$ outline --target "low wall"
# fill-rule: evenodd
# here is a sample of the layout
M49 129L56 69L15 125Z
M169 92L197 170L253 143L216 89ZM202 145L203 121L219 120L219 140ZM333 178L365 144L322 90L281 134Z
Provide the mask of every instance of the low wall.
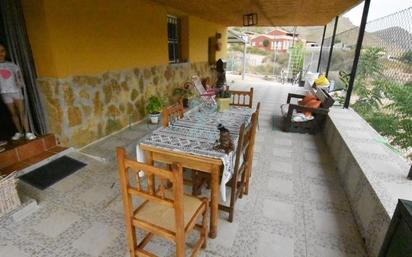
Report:
M126 126L130 123L138 121L144 118L144 111L145 101L152 95L164 96L173 101L172 93L174 89L183 85L185 81L190 81L192 75L197 74L202 77L214 77L214 73L206 62L188 63L156 66L145 68L138 68L120 71L113 71L91 76L71 76L63 79L49 78L39 78L38 83L42 96L48 119L49 132L54 133L60 142L66 146L80 147L112 133Z
M380 135L355 112L350 109L333 108L330 113L323 132L328 146L336 162L339 175L352 209L354 217L364 241L370 257L377 257L396 205L398 198L412 200L412 181L406 179L409 169L409 164L400 155L395 153L383 144Z

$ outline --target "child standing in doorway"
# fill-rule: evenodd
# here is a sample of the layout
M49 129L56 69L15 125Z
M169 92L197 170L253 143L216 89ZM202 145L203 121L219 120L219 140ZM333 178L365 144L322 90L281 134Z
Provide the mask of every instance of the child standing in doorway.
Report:
M22 90L25 86L22 74L18 65L15 64L6 60L7 51L4 45L0 43L0 94L3 101L6 105L12 117L13 122L17 130L15 134L12 138L12 140L18 140L25 136L26 140L32 140L37 137L29 130L28 121L25 111L24 99L23 98Z

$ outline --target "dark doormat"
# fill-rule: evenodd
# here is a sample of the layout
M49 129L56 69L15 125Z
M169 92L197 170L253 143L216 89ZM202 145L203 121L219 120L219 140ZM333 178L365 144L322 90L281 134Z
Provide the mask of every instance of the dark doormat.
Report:
M43 190L54 184L64 178L68 176L86 165L85 163L76 160L66 156L63 156L22 176L18 178L39 189Z

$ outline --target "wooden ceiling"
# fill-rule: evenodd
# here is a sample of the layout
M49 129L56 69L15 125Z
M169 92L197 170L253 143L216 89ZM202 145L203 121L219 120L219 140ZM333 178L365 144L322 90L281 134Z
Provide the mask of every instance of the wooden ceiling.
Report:
M258 22L257 26L311 26L324 25L331 21L336 16L343 13L361 1L359 0L152 0L158 3L180 10L190 15L196 16L226 26L243 26L243 15L250 13L258 13Z

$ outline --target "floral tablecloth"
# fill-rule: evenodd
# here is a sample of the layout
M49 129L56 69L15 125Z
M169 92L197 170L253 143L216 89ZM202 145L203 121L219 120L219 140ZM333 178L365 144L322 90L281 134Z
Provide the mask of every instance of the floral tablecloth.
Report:
M228 154L212 149L216 145L219 137L219 131L216 126L220 123L230 130L235 148L237 142L239 129L242 123L249 123L254 110L249 108L232 107L224 112L208 112L201 109L195 109L186 113L183 118L175 121L167 127L162 127L157 129L150 134L144 137L137 146L137 157L138 161L143 161L143 154L139 146L141 144L149 145L183 153L212 158L221 159L224 165L221 184L220 188L222 200L226 202L226 183L230 180L233 166L233 152Z

